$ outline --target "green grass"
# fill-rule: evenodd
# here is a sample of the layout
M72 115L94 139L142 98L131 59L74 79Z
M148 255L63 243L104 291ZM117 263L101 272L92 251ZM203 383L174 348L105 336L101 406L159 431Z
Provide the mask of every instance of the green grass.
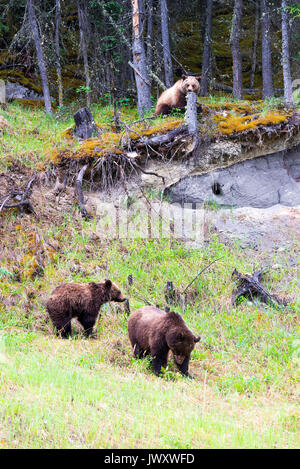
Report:
M238 249L229 249L215 240L205 249L187 250L182 244L147 240L100 242L90 243L90 223L81 223L82 231L69 220L67 233L60 227L62 254L45 268L44 277L18 282L2 278L1 355L0 421L3 447L110 447L127 448L150 447L155 448L242 447L296 447L299 443L297 431L297 400L299 353L299 328L296 321L299 308L299 285L291 287L297 302L284 311L245 302L234 309L229 301L233 287L230 276L234 266L243 272L252 270L254 260ZM127 334L127 320L120 306L104 305L97 329L98 340L83 340L79 325L74 324L74 339L66 341L55 338L43 306L46 297L58 283L74 281L85 282L111 277L130 298L132 310L148 302L165 306L164 289L167 280L172 279L176 288L182 290L201 268L217 256L224 256L191 286L193 295L183 315L188 325L202 339L193 352L190 368L194 381L180 377L171 359L163 378L154 377L148 360L134 360ZM289 289L284 280L289 271L282 256L282 271L266 278L266 286L271 289ZM129 273L133 273L134 283L129 288L126 281ZM30 302L27 295L34 292L34 297ZM180 305L172 308L181 313ZM57 233L48 234L56 239Z
M1 365L0 381L1 385L0 403L1 433L0 443L2 447L19 448L209 448L235 448L239 447L256 448L297 447L297 410L293 404L278 398L255 397L233 393L225 397L202 381L198 382L180 379L175 382L157 378L146 374L136 367L125 369L102 362L98 357L98 344L92 341L70 340L65 342L49 337L33 336L29 333L20 333L21 337L8 335L4 339L8 351Z
M231 448L299 448L299 409L298 405L300 352L299 323L300 300L299 267L299 244L295 241L288 250L263 252L241 248L238 242L230 247L220 243L215 235L210 235L210 242L196 248L189 248L180 241L136 239L107 240L97 237L97 219L88 222L81 219L74 204L67 209L52 196L49 187L41 185L39 189L38 221L30 215L21 216L16 212L1 213L0 290L0 447L7 448ZM153 376L149 360L134 360L127 333L127 321L122 306L111 304L102 307L95 340L84 340L79 325L75 320L73 339L64 341L55 337L44 307L48 295L59 283L99 281L110 277L129 298L132 310L149 302L166 307L164 289L167 281L171 281L180 293L202 268L217 258L221 258L200 276L188 290L187 307L183 313L180 303L171 308L182 314L188 325L201 339L193 351L190 367L193 380L180 377L171 359L162 378ZM41 111L26 111L13 104L5 114L16 129L24 125L24 132L15 133L10 139L5 135L1 152L2 170L11 165L6 149L20 165L33 167L45 157L53 134L53 145L60 142L60 133L67 125L68 119L57 121L46 118ZM291 300L284 310L246 301L235 307L230 303L234 285L230 276L234 268L244 273L275 263L278 268L271 269L263 281L267 289ZM37 249L43 258L44 269L36 275L29 275L31 260ZM32 245L32 234L37 233L40 245ZM51 257L46 250L50 243L56 250ZM147 194L152 198L161 197L154 189ZM133 286L127 286L128 274L133 274ZM102 118L109 109L98 108ZM34 127L39 129L37 133L31 134Z
M10 129L1 133L0 150L0 171L7 171L12 165L18 163L32 169L46 169L50 164L51 155L60 148L74 147L76 142L69 143L61 134L67 128L74 125L74 120L73 115L78 109L78 104L54 111L53 116L47 116L43 109L33 109L27 108L15 101L8 105L6 109L1 110L1 114L8 122ZM99 104L92 104L91 109L95 122L104 128L106 132L114 128L114 117L113 106L109 105L104 106ZM137 108L123 105L119 110L121 121L125 121L128 125L140 119L138 115ZM160 124L164 123L166 118L160 116L152 120L146 121L150 126L155 126L159 128ZM151 109L144 117L150 117L155 109Z

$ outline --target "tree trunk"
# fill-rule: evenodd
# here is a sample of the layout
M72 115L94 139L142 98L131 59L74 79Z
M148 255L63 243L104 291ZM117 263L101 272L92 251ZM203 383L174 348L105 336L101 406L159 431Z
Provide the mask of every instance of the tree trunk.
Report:
M163 53L164 62L165 82L167 89L173 85L173 75L171 55L170 48L169 36L168 19L168 13L167 4L166 0L160 0L161 14L161 31L162 35Z
M152 69L153 63L153 0L148 0L147 3L147 42L146 40L147 46L147 65L149 75Z
M261 16L261 24L262 46L262 68L263 88L262 95L264 100L273 96L274 96L274 92L272 72L271 46L270 41L270 16L269 11L268 0L260 0Z
M212 37L211 39L212 23L212 16L213 0L207 0L205 18L206 16L205 24L205 28L203 46L202 70L201 79L200 95L205 97L208 93L208 85L211 72L211 43Z
M281 10L282 20L282 65L283 69L284 89L284 98L285 102L288 106L292 106L293 104L292 82L290 66L289 40L289 32L288 17L287 2L286 0L282 0Z
M84 65L84 70L86 85L86 101L88 107L90 104L90 83L89 66L88 62L87 41L87 7L86 0L77 0L78 17L80 34L80 48L82 52Z
M240 39L242 23L242 0L235 0L233 16L232 22L232 26L230 42L232 52L233 64L233 97L237 99L242 99L242 62L240 50Z
M58 90L58 94L59 106L63 106L63 90L62 79L61 68L60 55L59 34L59 28L61 20L61 9L60 0L56 0L56 5L55 26L55 39L56 61L57 74Z
M259 5L258 1L256 1L255 6L255 19L254 32L254 36L252 44L251 63L250 81L249 85L250 89L253 89L254 85L255 73L256 69L257 55L258 32L259 26Z
M138 103L138 111L140 116L143 117L144 113L151 108L151 88L147 68L143 36L142 37L141 19L140 14L141 16L142 7L141 0L131 0L132 6L133 35L133 61L137 91Z
M36 51L38 64L42 83L43 93L45 105L45 109L47 114L52 114L51 101L48 80L47 76L46 65L43 51L40 38L37 22L34 7L34 0L28 0L27 4L28 8L29 20L31 25Z
M206 20L206 16L207 0L200 0L201 21L200 23L201 33L202 42L204 45L205 36Z

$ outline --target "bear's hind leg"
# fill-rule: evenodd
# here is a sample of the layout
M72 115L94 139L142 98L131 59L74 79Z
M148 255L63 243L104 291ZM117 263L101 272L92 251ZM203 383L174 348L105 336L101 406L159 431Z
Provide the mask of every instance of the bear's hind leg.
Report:
M72 332L71 323L72 317L68 317L65 321L60 323L54 324L56 331L56 335L60 336L61 338L66 339L70 336L71 336Z
M136 342L133 347L133 353L135 358L139 358L139 359L144 357L148 355L150 351L142 349Z

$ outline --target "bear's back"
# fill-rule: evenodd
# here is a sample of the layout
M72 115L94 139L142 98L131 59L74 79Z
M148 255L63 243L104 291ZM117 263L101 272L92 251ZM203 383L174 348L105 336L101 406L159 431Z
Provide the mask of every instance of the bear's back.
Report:
M76 313L76 309L81 310L86 306L84 305L90 304L91 300L91 292L89 284L82 284L70 283L68 284L63 284L55 288L52 292L46 303L46 308L49 313L53 313L59 315L65 310L74 310Z
M128 331L131 342L138 341L146 344L148 341L153 329L161 328L167 313L155 307L149 306L145 306L140 308L131 314L128 321Z

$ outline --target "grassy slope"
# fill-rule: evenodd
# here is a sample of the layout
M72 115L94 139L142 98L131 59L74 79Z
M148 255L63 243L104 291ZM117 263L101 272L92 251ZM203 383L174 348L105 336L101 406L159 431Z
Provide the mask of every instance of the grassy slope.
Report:
M46 191L39 207L40 220L33 223L32 215L20 217L16 212L1 215L1 267L20 272L21 283L5 277L0 278L0 447L144 447L187 448L210 447L299 447L298 427L299 411L297 407L299 358L299 248L296 243L287 251L263 253L221 245L215 236L201 249L189 250L180 243L165 241L104 241L95 236L96 222L81 222L75 206L48 214L51 197ZM70 281L85 282L110 277L130 296L132 309L146 303L165 305L164 286L168 279L181 291L205 264L222 255L220 260L201 276L190 289L189 304L184 316L189 326L203 338L194 350L190 369L195 379L187 380L180 377L171 361L163 379L152 376L148 360L133 360L127 334L126 321L121 307L105 304L98 326L98 340L84 340L76 324L74 340L64 341L54 338L43 305L46 297L57 284ZM60 143L60 131L69 124L69 120L55 121L46 119L41 112L24 112L20 107L12 107L5 114L15 133L4 138L1 153L3 170L11 164L7 154L32 167L46 160L51 146ZM278 266L266 278L265 285L272 291L291 298L291 305L284 311L245 302L237 308L232 308L230 300L233 286L230 276L234 267L243 272L251 271L253 267L274 263ZM30 277L29 240L33 230L46 242L58 247L56 254L46 259L43 276ZM127 287L126 279L131 272L134 276L133 287ZM181 312L180 306L174 306L175 311Z

